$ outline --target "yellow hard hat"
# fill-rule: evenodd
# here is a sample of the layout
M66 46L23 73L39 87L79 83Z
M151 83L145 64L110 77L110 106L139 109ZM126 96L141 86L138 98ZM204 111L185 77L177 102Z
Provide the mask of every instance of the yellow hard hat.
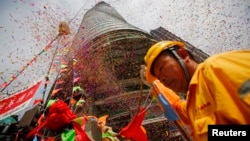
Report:
M166 50L166 49L174 46L183 47L185 46L184 43L177 41L161 41L157 43L150 47L146 54L144 58L144 60L146 64L146 80L151 83L152 82L157 79L154 75L151 74L151 70L152 64L159 54L164 50Z

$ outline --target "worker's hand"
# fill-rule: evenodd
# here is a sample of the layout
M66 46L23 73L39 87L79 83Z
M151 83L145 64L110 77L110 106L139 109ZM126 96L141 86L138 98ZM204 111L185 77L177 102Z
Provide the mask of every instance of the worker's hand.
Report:
M180 96L175 93L175 92L168 88L163 85L159 80L155 80L153 83L153 87L155 92L154 93L155 96L155 93L159 94L161 93L165 98L172 106L174 109L176 106L180 101Z
M141 65L140 73L140 77L143 83L149 87L152 87L152 83L151 85L148 81L147 83L145 74L146 70L146 66L145 65Z

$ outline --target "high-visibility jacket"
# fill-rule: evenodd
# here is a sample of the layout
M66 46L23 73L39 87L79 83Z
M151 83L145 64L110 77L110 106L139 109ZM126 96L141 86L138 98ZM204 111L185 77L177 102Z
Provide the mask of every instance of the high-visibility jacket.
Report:
M249 98L250 93L245 94L241 95L242 93L242 88L250 79L250 51L244 50L246 51L232 51L219 54L210 57L202 63L198 65L197 69L191 79L189 86L189 91L187 92L187 96L186 101L177 103L175 106L177 112L183 120L190 126L192 130L193 138L196 141L207 141L208 125L219 124L250 124L250 113Z

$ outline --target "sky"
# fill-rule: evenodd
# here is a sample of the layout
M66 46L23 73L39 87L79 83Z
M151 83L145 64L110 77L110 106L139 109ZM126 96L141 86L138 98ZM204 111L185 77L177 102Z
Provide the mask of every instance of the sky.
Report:
M60 21L71 21L73 28L78 29L77 22L80 23L82 17L81 13L79 14L81 18L76 17L78 12L83 12L85 10L83 8L84 2L79 1L74 3L70 3L70 1L51 1L51 2L43 0L37 1L33 0L2 0L0 5L1 13L0 27L1 52L0 50L1 61L0 68L1 80L0 82L9 81L12 75L17 73L32 59L40 52L44 49L47 44L57 35L58 25ZM48 58L52 58L51 57L48 51L38 57L37 61L31 65L29 65L21 75L19 75L12 85L5 89L5 92L17 91L23 87L27 86L31 83L39 78L44 76L48 70L49 66L47 62L48 62ZM27 81L23 83L23 80L27 80Z
M241 49L250 49L250 0L244 0L239 1L235 0L206 0L202 1L192 0L125 0L103 0L115 8L126 21L135 26L148 32L161 26L197 47L210 55L230 50ZM69 22L73 32L75 34L86 11L93 7L97 3L101 0L0 0L0 11L0 54L1 58L0 65L0 85L5 81L10 81L12 75L17 73L47 45L57 34L58 26L59 22L64 21ZM48 71L52 51L44 53L37 58L36 62L28 66L23 73L18 76L2 93L14 93L22 89L26 88L33 83L44 78Z

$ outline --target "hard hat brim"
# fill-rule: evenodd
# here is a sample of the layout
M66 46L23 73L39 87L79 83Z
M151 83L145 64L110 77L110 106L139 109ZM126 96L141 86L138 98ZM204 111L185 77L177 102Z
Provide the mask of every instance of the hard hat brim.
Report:
M152 82L156 80L157 78L151 73L151 69L152 65L153 64L155 60L161 52L171 47L176 46L180 47L184 47L184 44L182 42L174 41L163 41L159 42L153 45L148 51L145 57L147 57L147 61L146 72L145 77L146 75L146 80L151 83ZM150 49L153 49L153 51L151 50L150 52ZM147 54L151 53L150 54L150 55Z

